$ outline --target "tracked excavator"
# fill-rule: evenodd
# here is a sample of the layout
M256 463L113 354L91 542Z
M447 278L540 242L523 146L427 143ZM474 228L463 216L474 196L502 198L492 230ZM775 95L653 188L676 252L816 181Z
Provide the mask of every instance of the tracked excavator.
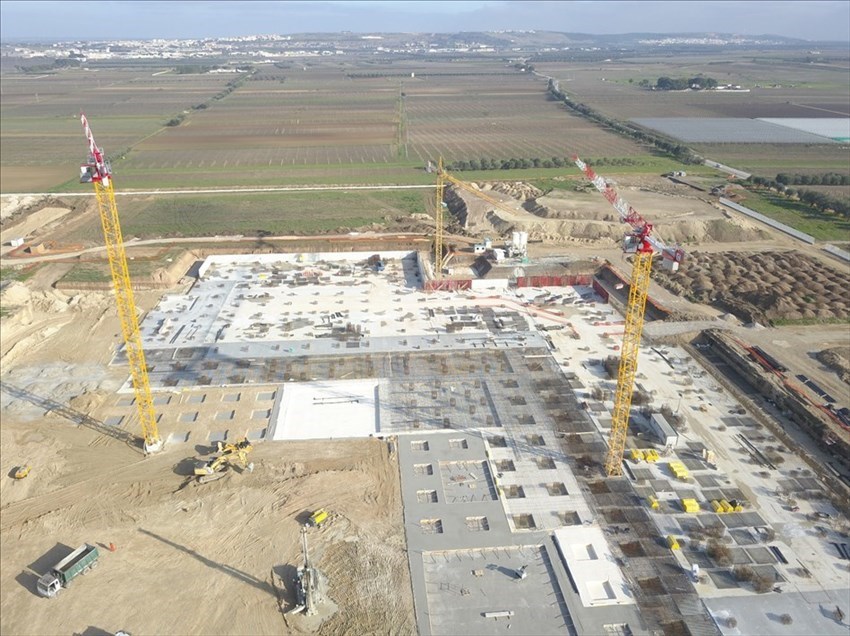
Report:
M217 480L225 476L230 467L237 465L243 470L253 472L253 463L248 463L248 454L254 449L247 438L243 439L235 443L227 443L217 442L217 455L202 464L195 467L194 473L198 478L198 482L202 484Z

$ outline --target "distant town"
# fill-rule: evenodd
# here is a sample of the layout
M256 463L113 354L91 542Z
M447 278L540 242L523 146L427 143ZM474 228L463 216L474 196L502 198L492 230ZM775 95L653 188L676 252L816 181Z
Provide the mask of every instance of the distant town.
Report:
M637 49L655 49L664 50L676 47L777 47L799 45L800 41L779 37L752 37L716 34L669 36L648 38L644 35L598 36L535 31L501 31L451 34L332 34L264 35L195 39L114 40L4 43L0 48L1 57L37 60L65 60L76 65L92 61L162 59L216 59L229 58L252 59L256 64L289 58L342 56L348 54L402 55L489 54L529 55L610 50L625 52Z

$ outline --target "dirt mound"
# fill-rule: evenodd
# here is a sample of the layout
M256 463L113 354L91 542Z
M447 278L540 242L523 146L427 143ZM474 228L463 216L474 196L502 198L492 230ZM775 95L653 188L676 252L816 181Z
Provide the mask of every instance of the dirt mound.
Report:
M34 208L46 199L35 196L7 195L3 195L0 199L0 226L6 225L8 220L25 212L26 210Z
M803 254L792 252L739 253L735 252L709 253L692 252L680 270L674 274L658 267L655 271L657 281L671 291L684 296L693 302L712 304L735 314L743 321L764 323L775 320L799 320L826 321L850 318L850 290L846 286L841 273Z
M450 188L445 195L451 211L467 231L478 236L505 236L513 231L527 231L530 240L558 244L589 244L605 248L614 246L621 239L627 227L621 221L618 214L597 193L554 190L545 195L535 188L523 183L471 184L488 197L500 203L495 205L468 192ZM771 239L767 232L746 220L726 216L706 202L697 198L632 187L625 189L631 202L654 211L660 238L671 243L691 244L696 243L753 242Z
M834 347L836 348L827 349L817 352L816 356L819 361L836 373L843 382L850 385L850 347Z
M5 288L0 296L0 304L5 307L23 305L30 301L31 297L31 293L28 287L22 283L14 281Z
M475 184L483 191L490 190L504 194L516 199L523 201L531 199L535 199L543 195L543 191L530 184L522 182L498 182L494 183L487 183Z

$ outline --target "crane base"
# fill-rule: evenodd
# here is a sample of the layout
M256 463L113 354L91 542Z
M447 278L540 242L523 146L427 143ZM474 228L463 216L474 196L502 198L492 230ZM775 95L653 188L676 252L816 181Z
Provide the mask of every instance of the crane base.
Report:
M145 454L153 454L158 452L162 450L164 446L164 442L160 439L159 439L152 443L144 443L144 450Z

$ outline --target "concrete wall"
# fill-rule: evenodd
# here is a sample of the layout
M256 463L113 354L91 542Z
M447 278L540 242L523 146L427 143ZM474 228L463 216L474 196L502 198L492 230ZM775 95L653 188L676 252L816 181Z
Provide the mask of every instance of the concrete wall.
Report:
M815 241L814 237L806 234L750 209L736 203L732 201L721 197L719 200L721 204L732 209L751 217L804 242L812 245Z

